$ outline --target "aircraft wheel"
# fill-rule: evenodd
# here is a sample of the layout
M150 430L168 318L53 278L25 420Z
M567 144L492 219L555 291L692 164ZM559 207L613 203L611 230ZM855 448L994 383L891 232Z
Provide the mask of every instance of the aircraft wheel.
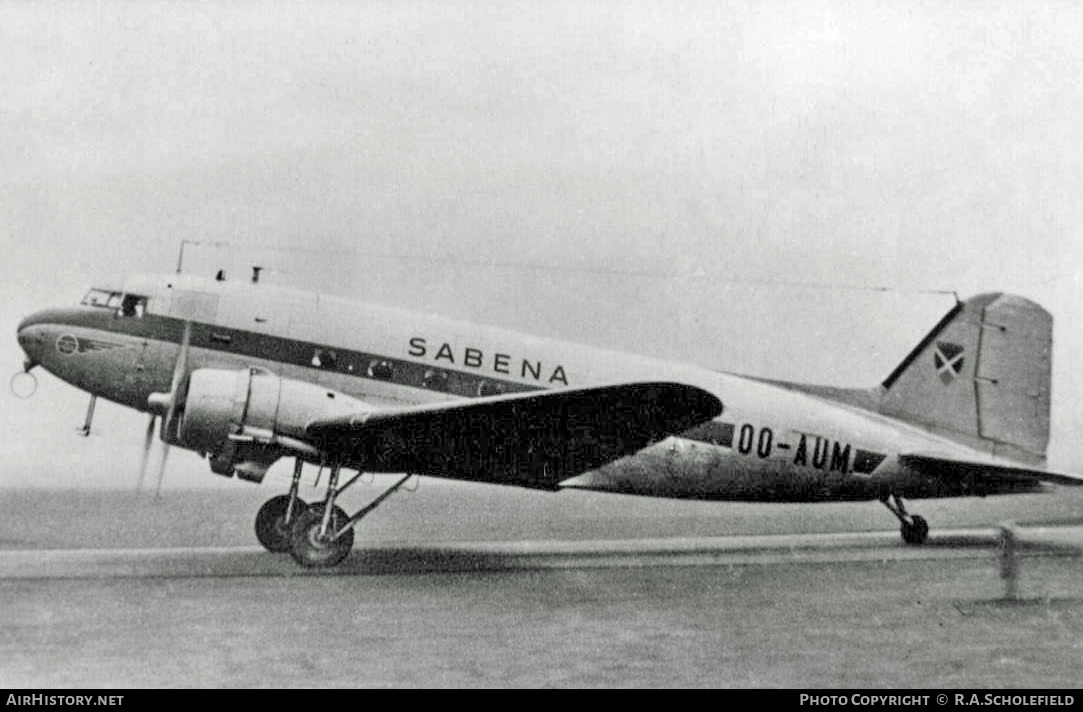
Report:
M929 529L927 521L922 517L916 515L911 517L911 523L904 523L901 530L904 541L909 544L914 545L921 545L927 540Z
M257 514L255 522L255 530L258 541L270 552L285 552L290 550L291 535L290 527L284 522L290 499L288 495L281 495L272 498L263 505ZM299 499L295 503L294 520L307 509L306 503Z
M324 509L319 503L309 507L293 521L291 528L290 552L296 561L305 567L318 567L333 566L341 562L349 553L353 546L354 534L352 529L345 532L337 539L331 540L330 531L326 537L320 537L320 531ZM337 529L348 521L348 517L342 509L336 506L332 513L330 530Z

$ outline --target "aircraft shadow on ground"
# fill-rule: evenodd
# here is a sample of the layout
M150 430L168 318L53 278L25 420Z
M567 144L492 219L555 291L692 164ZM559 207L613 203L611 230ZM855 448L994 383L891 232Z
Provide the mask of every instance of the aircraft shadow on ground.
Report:
M519 554L500 552L481 552L473 550L416 546L405 546L400 548L366 550L362 549L355 550L345 561L328 573L365 575L488 572L517 571L544 568L548 568L539 561L540 557L525 557Z
M684 565L695 563L724 563L722 559L739 552L682 550L606 551L589 552L581 550L564 552L542 551L533 552L515 551L481 551L466 547L459 549L447 546L433 547L415 545L390 548L356 549L331 573L368 575L521 571L538 569ZM997 548L997 542L988 536L961 533L941 535L930 540L922 547L941 551L953 549L987 549L992 556ZM789 549L782 547L761 552L769 556L793 555L795 564L802 562L803 549ZM754 552L742 552L749 555L745 561L728 561L752 566L758 564ZM900 540L897 548L904 551L911 548Z
M987 537L981 537L970 534L944 534L942 535L935 535L923 544L922 547L940 549L963 548L995 548L996 544ZM908 546L904 543L900 542L900 546Z

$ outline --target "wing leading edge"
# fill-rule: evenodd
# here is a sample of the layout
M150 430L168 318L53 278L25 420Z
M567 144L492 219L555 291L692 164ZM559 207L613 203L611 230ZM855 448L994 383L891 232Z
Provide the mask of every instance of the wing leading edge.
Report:
M374 472L403 472L555 490L560 481L633 453L654 442L714 418L723 411L721 400L700 388L673 383L649 382L587 388L555 390L451 402L399 410L386 410L314 421L307 426L308 433L325 449L346 462Z

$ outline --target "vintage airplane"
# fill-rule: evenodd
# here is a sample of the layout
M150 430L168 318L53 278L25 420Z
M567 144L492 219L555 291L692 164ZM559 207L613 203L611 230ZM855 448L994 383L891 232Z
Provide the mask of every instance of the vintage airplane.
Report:
M228 281L177 275L134 278L120 288L94 288L78 307L43 311L26 318L17 329L27 371L38 365L90 394L111 400L151 414L143 464L159 417L161 440L204 454L214 472L258 483L278 458L296 457L290 493L269 499L255 519L257 538L270 551L289 551L302 566L331 566L341 561L352 548L355 524L414 474L519 486L545 490L580 489L675 498L782 502L880 499L899 520L904 541L920 545L929 534L925 519L906 512L903 499L1044 490L1044 483L1082 485L1083 477L1044 469L1049 427L1052 318L1041 306L1017 296L994 292L956 304L878 387L849 389L768 380L676 364L247 281ZM335 501L363 472L405 473L386 492L351 516ZM330 468L325 500L308 505L297 496L304 461ZM340 486L342 468L359 473Z

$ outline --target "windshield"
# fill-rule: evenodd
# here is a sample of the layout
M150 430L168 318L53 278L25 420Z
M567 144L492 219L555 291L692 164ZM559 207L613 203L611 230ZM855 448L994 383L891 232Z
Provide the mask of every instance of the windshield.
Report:
M92 288L80 303L86 306L106 308L116 310L118 316L135 317L143 317L146 307L147 297L134 294L126 294L116 291Z
M103 289L91 288L81 302L82 305L95 307L116 308L120 306L122 297L121 293Z

